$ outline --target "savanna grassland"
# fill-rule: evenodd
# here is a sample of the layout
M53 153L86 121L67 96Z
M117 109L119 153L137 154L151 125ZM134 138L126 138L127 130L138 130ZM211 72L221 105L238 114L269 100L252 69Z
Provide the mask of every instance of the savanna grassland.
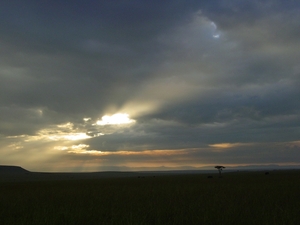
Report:
M240 172L224 173L223 178L219 178L215 173L212 178L207 178L207 174L166 175L154 176L150 174L140 177L136 176L128 177L111 177L82 179L29 181L15 182L0 182L0 224L31 224L81 224L159 224L163 225L170 224L232 224L260 224L269 225L300 224L300 171L272 171L268 176L261 172Z

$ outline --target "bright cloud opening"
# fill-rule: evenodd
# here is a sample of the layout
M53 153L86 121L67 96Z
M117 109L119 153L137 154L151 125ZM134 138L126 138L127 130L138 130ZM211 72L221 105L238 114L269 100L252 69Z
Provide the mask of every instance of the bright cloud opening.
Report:
M113 125L126 124L133 123L136 121L131 119L130 119L128 114L124 113L118 113L110 116L106 115L102 117L102 119L97 121L96 124L99 125Z
M215 38L219 38L220 37L220 33L218 31L217 25L213 22L211 22L211 25L213 29L213 37Z

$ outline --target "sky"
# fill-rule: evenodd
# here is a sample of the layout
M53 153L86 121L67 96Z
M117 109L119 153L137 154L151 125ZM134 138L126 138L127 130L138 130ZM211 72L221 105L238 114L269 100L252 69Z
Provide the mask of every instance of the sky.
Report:
M130 170L144 170L213 167L217 165L229 166L262 165L300 166L300 2L296 0L154 0L150 1L136 0L84 0L0 0L0 165L17 165L33 171L77 171Z

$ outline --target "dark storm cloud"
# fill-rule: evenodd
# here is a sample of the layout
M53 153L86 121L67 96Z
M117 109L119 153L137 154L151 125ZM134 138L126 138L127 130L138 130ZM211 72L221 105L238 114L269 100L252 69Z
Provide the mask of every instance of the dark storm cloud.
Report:
M72 1L2 0L0 5L0 131L2 142L1 149L15 149L11 152L4 150L6 155L39 152L38 147L44 145L46 158L54 148L72 152L77 160L84 159L86 151L106 151L115 153L119 151L170 150L185 151L186 158L174 158L173 162L188 164L189 159L202 157L204 163L213 163L213 158L225 163L267 163L291 162L298 148L286 151L287 158L279 151L289 142L297 141L299 136L299 101L300 69L299 64L300 52L300 6L298 1L267 0L241 1L237 0L199 1ZM124 126L102 126L97 123L104 114L127 113L136 123ZM252 143L252 145L231 145L230 150L216 152L212 146L219 143ZM107 160L113 160L116 166L122 155L105 156ZM134 155L133 161L144 160L146 155ZM275 148L274 142L284 143ZM250 154L261 155L256 159ZM75 137L83 138L75 141ZM92 154L87 157L97 157Z
M51 109L58 111L79 110L89 108L99 110L111 101L118 105L125 101L131 93L126 91L151 75L151 72L160 61L157 46L152 42L156 35L179 21L191 11L191 4L167 2L163 4L156 2L147 3L118 1L112 2L102 1L98 2L90 1L65 1L61 2L47 1L17 1L18 4L7 1L2 1L1 6L2 48L5 52L1 57L6 70L13 71L15 77L4 77L1 90L6 93L5 98L8 102L13 101L18 104L40 106L46 105Z
M186 17L188 13L194 10L193 1L187 3L179 1L176 2L168 1L163 2L159 1L146 2L136 1L46 1L32 1L15 1L19 4L12 3L11 1L3 1L1 4L3 21L2 26L9 24L11 30L17 30L24 35L29 35L29 39L39 40L45 43L53 41L62 42L71 44L82 39L91 38L100 39L105 42L112 43L125 44L127 48L135 45L144 48L148 46L140 46L141 42L149 40L154 36L180 21ZM151 50L151 48L146 49Z
M155 46L149 46L152 38L161 30L180 19L181 15L173 16L175 12L166 14L167 10L163 7L154 14L155 4L147 5L136 3L109 2L105 1L97 3L93 2L71 1L62 2L44 1L16 1L17 4L10 1L1 1L1 48L2 52L1 59L2 64L1 101L4 105L17 104L27 108L46 107L53 111L70 113L75 112L84 113L87 109L99 113L111 102L118 105L125 101L131 93L127 89L137 84L150 74L152 64L157 64L156 60L144 53L150 50ZM181 14L180 7L172 7Z

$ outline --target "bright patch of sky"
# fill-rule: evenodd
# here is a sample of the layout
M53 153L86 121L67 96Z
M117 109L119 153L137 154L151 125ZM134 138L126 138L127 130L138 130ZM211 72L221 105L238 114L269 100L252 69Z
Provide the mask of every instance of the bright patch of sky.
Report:
M136 121L134 120L129 118L129 115L125 113L118 113L110 116L108 115L103 116L102 119L97 121L96 124L99 125L113 125L128 124L133 123Z

